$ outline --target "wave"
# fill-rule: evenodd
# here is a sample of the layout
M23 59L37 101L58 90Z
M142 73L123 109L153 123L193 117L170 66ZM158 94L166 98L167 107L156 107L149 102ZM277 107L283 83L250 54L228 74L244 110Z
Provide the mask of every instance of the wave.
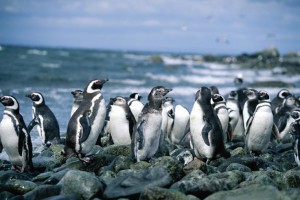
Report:
M127 85L137 85L135 86L142 85L143 85L147 82L143 80L124 79L123 80L117 79L110 79L110 82L115 83L119 83Z
M60 68L60 64L54 63L42 63L41 66L45 68L49 68L53 69Z
M163 81L171 83L178 83L180 80L177 76L173 75L159 75L151 73L147 73L146 72L145 77L151 78L149 79Z
M37 55L41 56L45 56L49 53L45 50L31 49L30 48L27 52L27 54Z
M149 60L150 57L148 55L144 55L130 54L124 54L123 57L127 59L134 60L138 61Z
M195 60L191 57L185 57L181 58L168 56L163 55L165 56L161 56L162 61L164 65L168 66L183 65L189 66L200 65L203 63L200 61Z

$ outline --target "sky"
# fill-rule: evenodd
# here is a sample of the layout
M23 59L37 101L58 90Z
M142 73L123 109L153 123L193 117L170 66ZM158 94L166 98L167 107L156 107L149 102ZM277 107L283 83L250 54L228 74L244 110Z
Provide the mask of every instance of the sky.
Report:
M207 54L230 54L251 53L271 47L276 47L282 55L292 51L300 52L300 0L294 0L159 0L51 0L47 1L35 0L0 0L0 45L6 44L40 46L123 50L178 52L189 52Z

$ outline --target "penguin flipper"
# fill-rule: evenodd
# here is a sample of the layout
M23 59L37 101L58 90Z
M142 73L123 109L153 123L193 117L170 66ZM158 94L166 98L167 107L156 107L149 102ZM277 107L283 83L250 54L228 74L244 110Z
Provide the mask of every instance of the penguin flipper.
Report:
M278 128L274 122L272 129L272 133L274 136L277 142L280 142L280 133Z
M182 143L188 135L190 132L190 128L187 128L184 133L182 137L180 138L179 143L179 144L183 144Z
M0 153L2 153L3 147L1 140L1 137L0 139Z
M143 133L145 121L144 119L140 124L138 128L137 127L137 132L138 134L136 140L137 138L137 146L138 150L141 150L144 146L144 135Z
M173 110L174 109L170 109L167 113L168 116L174 120L175 118L175 114Z
M35 126L38 124L39 124L39 122L36 116L33 120L32 118L32 120L29 124L27 128L29 133L31 132L31 131L34 127Z
M81 125L82 128L81 133L80 141L82 142L86 141L89 136L91 128L91 126L88 115L90 114L90 111L87 111L83 113L82 117L80 117L79 121Z
M133 137L133 132L136 130L134 130L136 123L136 121L133 114L127 114L126 117L127 121L128 119L129 125L129 131L131 140L133 138L132 135Z
M22 156L23 148L25 141L25 133L23 132L24 130L19 124L18 126L18 152L20 156Z
M245 135L247 135L249 131L249 130L254 118L253 116L252 116L248 119L247 124L245 132Z
M278 124L276 124L279 131L280 132L284 130L287 123L287 122L289 115L286 113L285 115L280 117L278 120Z

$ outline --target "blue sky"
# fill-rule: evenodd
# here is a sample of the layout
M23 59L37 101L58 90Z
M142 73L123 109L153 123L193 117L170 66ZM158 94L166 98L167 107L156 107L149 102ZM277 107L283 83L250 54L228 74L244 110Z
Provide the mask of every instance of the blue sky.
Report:
M102 49L133 50L187 52L221 54L237 54L245 52L250 53L274 46L278 48L281 54L293 51L300 51L300 0L294 0L181 0L81 0L51 0L47 1L33 0L0 0L0 44L16 44L40 46L93 48Z

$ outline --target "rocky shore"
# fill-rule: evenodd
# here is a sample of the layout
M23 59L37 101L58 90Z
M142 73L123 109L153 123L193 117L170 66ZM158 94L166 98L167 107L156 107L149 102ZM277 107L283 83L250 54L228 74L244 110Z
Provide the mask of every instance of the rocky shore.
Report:
M246 153L241 143L230 143L225 146L231 153L231 157L227 159L221 158L213 161L208 165L197 159L193 159L193 150L166 143L153 160L136 163L130 159L130 146L122 146L112 145L105 147L95 146L93 159L91 163L85 166L75 156L66 160L59 154L64 145L53 145L48 148L41 146L34 149L33 163L36 170L32 173L20 173L10 170L10 163L4 160L0 160L0 199L118 199L170 199L174 200L189 199L205 199L209 200L218 199L288 199L295 200L300 198L300 169L295 163L292 149L290 144L280 145L259 156L251 156Z

